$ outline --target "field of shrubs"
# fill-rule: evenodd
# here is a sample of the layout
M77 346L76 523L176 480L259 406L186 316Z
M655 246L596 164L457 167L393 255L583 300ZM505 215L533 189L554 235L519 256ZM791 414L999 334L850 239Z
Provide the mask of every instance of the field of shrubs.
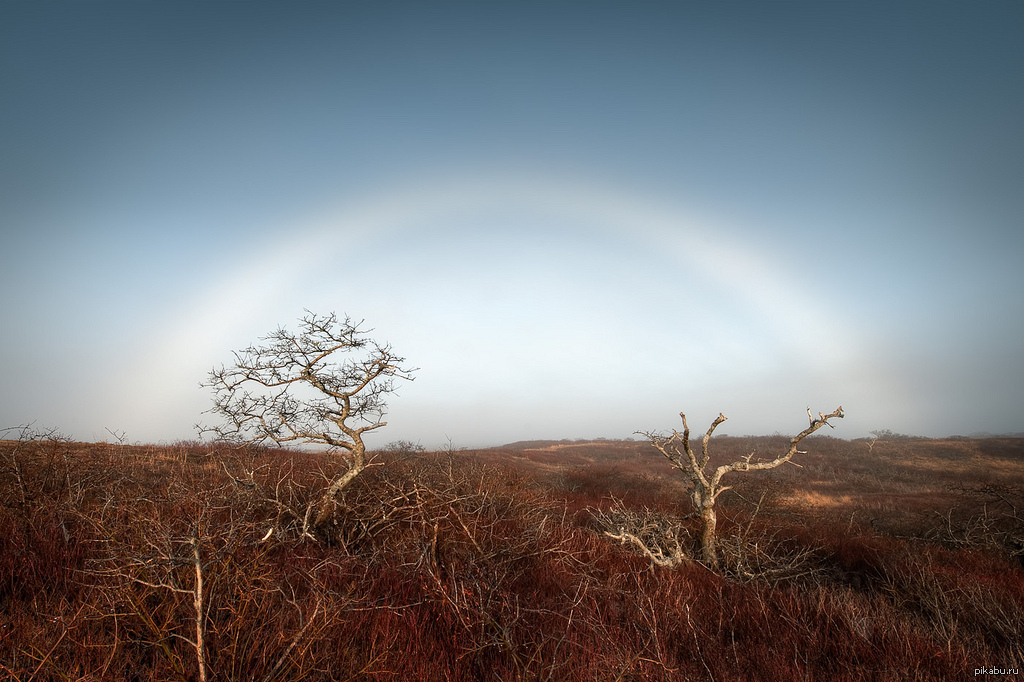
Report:
M303 538L301 520L343 464L323 453L185 443L163 446L70 442L57 435L21 432L0 443L0 672L15 680L870 680L946 680L1014 672L1024 665L1024 439L807 438L795 463L765 473L735 474L720 501L721 568L714 571L693 560L665 569L607 534L626 525L653 547L671 540L692 551L697 525L681 478L645 441L531 442L487 450L428 452L405 442L375 453L373 465L345 490L328 531ZM715 459L786 450L788 439L719 437L710 442Z

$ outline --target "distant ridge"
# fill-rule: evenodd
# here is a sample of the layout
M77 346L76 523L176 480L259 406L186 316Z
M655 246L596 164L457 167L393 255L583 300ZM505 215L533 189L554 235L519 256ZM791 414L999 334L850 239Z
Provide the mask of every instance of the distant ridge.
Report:
M972 432L966 437L971 438L1024 438L1024 432L1004 433L995 434L988 432Z
M633 439L619 439L597 438L592 439L584 438L570 439L569 438L556 440L525 440L512 442L498 446L499 448L515 450L537 449L560 445L577 445L593 443L614 443L633 442Z

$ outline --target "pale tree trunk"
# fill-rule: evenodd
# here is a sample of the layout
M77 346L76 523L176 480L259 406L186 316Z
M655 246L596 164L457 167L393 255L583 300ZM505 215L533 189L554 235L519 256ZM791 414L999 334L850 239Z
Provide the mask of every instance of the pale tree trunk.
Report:
M718 564L716 527L717 525L717 514L714 506L714 499L711 504L705 505L701 510L702 529L701 542L701 548L702 560L709 568L717 568Z
M714 505L717 497L717 491L712 487L712 483L704 476L691 475L691 501L701 520L700 547L700 560L711 568L717 568L718 564L717 549L717 513Z
M366 468L365 457L365 447L358 435L351 451L352 463L348 471L333 481L320 500L318 512L314 521L314 528L321 528L329 522L334 516L336 496L360 474Z

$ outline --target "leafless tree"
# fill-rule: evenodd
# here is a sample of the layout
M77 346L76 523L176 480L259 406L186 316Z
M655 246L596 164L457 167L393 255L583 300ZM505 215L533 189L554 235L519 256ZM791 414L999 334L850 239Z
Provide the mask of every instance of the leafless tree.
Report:
M682 433L674 429L670 436L652 432L636 432L648 438L652 445L689 479L689 491L695 510L700 516L702 525L701 538L701 560L709 567L718 567L717 537L716 533L717 519L715 504L719 495L730 487L721 485L723 476L732 472L773 469L789 461L796 454L805 454L798 450L799 442L825 425L834 428L827 420L845 416L841 406L828 415L819 413L816 419L808 409L809 426L791 439L789 449L772 460L751 461L755 452L736 462L722 465L708 473L707 468L710 457L708 450L709 441L715 429L727 419L723 414L719 414L702 438L700 457L694 453L690 443L690 432L685 414L680 413L683 425Z
M333 517L335 497L365 469L367 461L363 434L385 426L386 397L395 391L395 379L410 379L414 369L402 367L405 359L394 354L390 346L371 341L349 317L340 318L335 314L319 315L306 311L296 334L281 327L260 340L265 342L234 353L234 366L214 368L203 386L215 389L214 406L209 412L223 417L223 425L210 428L199 426L200 433L212 433L215 437L245 444L324 444L346 462L347 469L332 479L318 504L312 528L322 527ZM361 357L339 360L338 355L360 351ZM304 532L308 531L312 504L307 511Z

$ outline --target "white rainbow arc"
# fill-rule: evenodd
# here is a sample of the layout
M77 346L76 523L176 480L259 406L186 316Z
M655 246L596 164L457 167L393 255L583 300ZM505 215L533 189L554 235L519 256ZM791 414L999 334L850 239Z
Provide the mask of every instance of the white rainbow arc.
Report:
M768 327L785 336L787 346L823 361L851 350L851 335L806 293L799 290L792 275L757 252L711 218L695 217L692 212L631 196L604 186L588 185L557 178L500 177L463 179L414 184L407 188L385 192L351 206L325 211L318 217L282 232L283 246L275 246L261 263L252 263L227 278L222 294L213 300L238 300L237 292L289 291L289 283L302 281L310 270L367 239L384 240L426 223L434 223L456 213L508 206L524 207L587 223L596 231L645 243L668 261L685 262L686 267L699 269L701 274L759 314ZM210 311L217 317L224 313L223 306L214 305ZM254 307L263 298L250 295L242 298L255 298Z
M263 334L267 329L249 329L260 312L296 299L304 285L333 258L377 241L397 239L424 224L434 224L461 213L513 206L589 225L599 234L642 243L673 265L699 269L701 276L757 314L771 341L803 360L810 369L850 363L857 345L854 336L799 290L792 276L770 259L742 242L736 233L719 227L713 220L695 217L693 212L641 198L605 186L575 182L564 178L491 176L416 183L318 213L315 217L278 229L256 254L226 276L221 284L181 314L151 356L162 369L154 381L186 381L190 392L212 363L211 358L222 358L243 337L241 332Z

